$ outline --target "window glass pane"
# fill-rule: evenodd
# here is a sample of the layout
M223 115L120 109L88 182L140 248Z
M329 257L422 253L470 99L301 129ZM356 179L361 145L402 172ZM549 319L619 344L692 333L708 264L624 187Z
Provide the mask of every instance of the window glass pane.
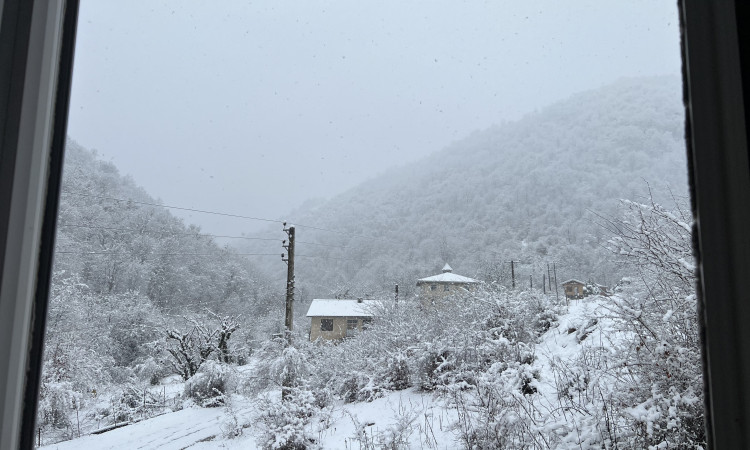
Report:
M406 388L450 423L430 434L416 429L402 446L483 447L705 448L685 153L677 10L672 2L514 2L369 2L127 1L82 1L39 411L39 441L43 446L81 437L70 446L148 448L179 428L183 448L200 442L239 448L334 446L352 437L350 425L326 416L327 406L339 405L360 422L361 402L394 400ZM365 447L384 442L400 421L382 418ZM222 408L226 424L205 425L206 407ZM312 437L312 423L329 427ZM122 436L116 426L131 422ZM443 403L445 392L458 401Z

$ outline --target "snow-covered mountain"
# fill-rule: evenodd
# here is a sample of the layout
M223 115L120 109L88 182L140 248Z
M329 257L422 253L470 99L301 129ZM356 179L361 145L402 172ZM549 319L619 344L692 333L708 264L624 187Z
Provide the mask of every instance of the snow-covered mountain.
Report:
M298 227L298 239L323 245L299 244L297 268L299 285L312 296L348 291L369 292L389 291L396 282L407 295L417 279L435 273L447 261L461 274L510 285L510 261L514 260L519 283L540 285L548 261L556 263L559 281L570 278L589 279L604 284L613 284L621 274L601 247L604 233L595 214L615 214L619 199L641 200L651 189L657 199L669 202L671 196L687 196L687 171L684 138L684 118L680 81L677 77L628 78L598 89L584 92L515 121L475 133L418 162L392 170L330 200L289 214ZM339 232L322 231L307 225Z

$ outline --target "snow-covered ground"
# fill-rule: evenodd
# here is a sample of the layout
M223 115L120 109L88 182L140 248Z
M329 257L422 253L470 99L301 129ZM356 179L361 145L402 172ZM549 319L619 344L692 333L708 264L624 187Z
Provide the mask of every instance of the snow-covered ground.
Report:
M310 423L308 431L324 449L343 450L366 448L381 448L382 444L397 438L402 442L408 442L409 448L430 449L448 449L461 447L458 433L452 426L458 419L456 408L448 408L444 400L432 394L410 390L392 392L371 402L339 404ZM213 408L190 407L100 434L42 447L47 450L129 449L255 449L260 447L257 441L260 435L257 423L255 401L234 395L232 403L232 410L243 430L242 436L226 438L231 413L225 407ZM571 302L568 314L560 316L558 326L547 331L536 346L536 358L533 367L538 373L537 387L544 400L553 406L557 395L553 365L569 362L580 354L581 349L589 345L602 345L608 331L606 311L602 309L605 298L595 297Z
M323 424L318 420L309 425L323 449L348 450L364 447L364 442L378 443L398 433L414 448L450 449L456 448L455 437L448 425L456 420L455 415L431 395L408 390L391 393L370 403L353 403L334 408ZM106 450L159 449L254 449L258 448L254 424L254 409L252 403L235 396L234 408L240 422L246 427L242 436L230 439L224 436L229 418L226 408L204 408L194 407L146 420L97 435L92 435L40 448L47 450L73 450L96 449Z
M209 441L222 434L222 427L228 418L225 412L225 408L200 408L196 407L182 410L156 417L97 435L91 435L47 446L40 448L52 450L77 450L92 449L105 450L164 449L162 450L191 448L202 441ZM252 409L246 405L238 409L238 415L249 421Z

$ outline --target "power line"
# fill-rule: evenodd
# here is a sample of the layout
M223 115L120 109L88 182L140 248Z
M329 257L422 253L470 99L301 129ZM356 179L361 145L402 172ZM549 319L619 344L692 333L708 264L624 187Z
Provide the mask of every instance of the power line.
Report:
M143 205L160 207L179 210L208 214L230 217L275 223L283 223L283 221L279 220L270 219L248 216L227 213L189 208L153 203L133 200L131 199L120 199L112 197L89 194L66 192L60 192L64 195L72 195L93 198L97 198L120 202L123 202Z
M299 243L322 246L327 247L341 248L344 249L349 248L346 246L341 246L329 244L318 243L306 241L297 241L295 242Z
M381 238L356 234L349 233L341 231L328 229L320 227L295 223L294 224L295 226L300 227L322 231L329 232L346 236L351 237L355 237L367 239L378 240L384 240L394 242L384 238Z
M90 255L125 255L138 256L135 252L117 252L101 251L103 252L95 251L67 251L61 250L59 251L55 251L55 254L67 254ZM144 256L220 256L220 253L181 253L148 253ZM233 253L229 252L224 254L240 256L278 256L278 253Z
M279 242L282 240L278 238L269 238L242 236L220 235L210 234L204 233L178 232L163 230L142 230L130 228L113 227L93 225L75 224L59 224L58 227L71 227L76 228L99 229L118 231L124 231L136 233L179 235L208 237L217 238L225 238L251 240L272 241ZM343 246L305 241L296 241L299 243L327 247L340 248L345 249L349 247Z
M251 240L272 241L279 242L282 240L278 238L270 238L241 236L219 235L195 232L196 233L186 232L179 232L164 230L142 230L130 228L114 227L93 225L75 224L59 224L58 227L71 227L76 228L99 229L118 231L124 231L136 233L179 235L208 237L217 238L225 238ZM305 241L296 241L300 243L327 247L342 248L349 248L346 246L342 246Z
M59 251L55 251L55 254L88 255L122 255L139 256L133 252L115 251L73 251L61 250ZM174 252L170 253L148 253L143 256L219 256L219 253L187 253ZM337 260L360 261L360 259L331 257L318 255L295 255L298 257ZM231 253L230 251L229 255L244 256L279 256L279 253Z
M190 208L161 204L133 200L131 199L121 199L112 197L90 194L78 193L63 191L61 195L71 195L84 197L104 199L119 202L129 203L166 208L214 215L260 221L272 223L279 223L283 224L287 222L281 220L256 217L213 211ZM357 237L366 239L381 240L387 240L387 239L350 233L309 225L294 223L295 226L333 233L351 237ZM293 221L287 221L291 224Z
M362 258L346 258L332 257L316 255L296 255L296 257L316 258L323 259L334 260L353 261L362 262Z
M128 228L111 227L79 224L61 224L57 227L74 227L78 228L101 229L119 231L127 231L137 233L162 234L197 236L220 238L245 239L250 240L279 241L282 239L274 238L248 237L244 236L240 236L218 235L201 233L179 232L175 232L163 230L140 230Z

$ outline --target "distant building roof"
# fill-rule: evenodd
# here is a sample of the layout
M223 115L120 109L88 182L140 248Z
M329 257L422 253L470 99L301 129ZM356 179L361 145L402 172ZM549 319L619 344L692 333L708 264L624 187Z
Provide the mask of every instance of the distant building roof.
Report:
M450 272L452 272L453 269L452 268L447 262L443 267L442 270L443 273Z
M561 285L572 284L578 284L585 285L586 283L580 281L575 279L571 279L560 284L563 284Z
M374 311L377 306L381 305L381 302L377 300L367 300L347 299L314 299L311 304L306 315L308 317L370 317L374 316Z
M445 272L440 274L424 278L418 280L417 284L436 282L439 283L478 283L479 281L474 279L456 274L449 272Z

